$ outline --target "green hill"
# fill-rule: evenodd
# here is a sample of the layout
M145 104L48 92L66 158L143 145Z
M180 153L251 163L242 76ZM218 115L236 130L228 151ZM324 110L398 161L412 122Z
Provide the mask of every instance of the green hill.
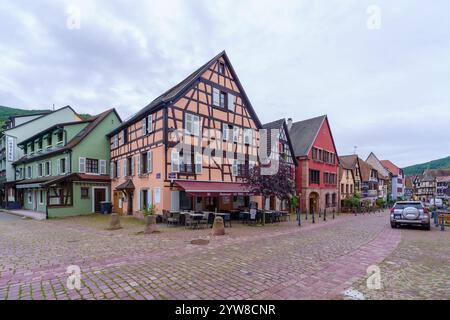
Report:
M407 176L419 174L423 172L424 170L429 169L450 169L450 156L445 158L435 160L421 164L418 164L410 166L403 168L404 174Z
M15 116L20 115L27 115L36 113L42 111L50 111L48 110L30 110L14 108L2 106L0 106L0 128L2 128L5 122L8 118L9 117L15 115Z

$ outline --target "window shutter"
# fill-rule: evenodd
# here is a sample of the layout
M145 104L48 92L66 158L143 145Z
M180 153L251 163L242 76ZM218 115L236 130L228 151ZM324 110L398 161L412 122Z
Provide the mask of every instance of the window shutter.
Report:
M117 166L116 171L117 175L114 177L118 177L116 178L120 177L121 171L120 171L121 169L120 164L120 160L117 161Z
M137 206L138 210L141 210L141 195L142 191L140 190L137 194Z
M235 159L233 159L232 168L232 174L233 176L237 176L237 166L238 168L237 160Z
M202 155L200 154L196 154L195 157L195 172L197 173L201 173L202 171Z
M228 141L228 128L229 130L228 124L224 123L222 125L222 139L226 141Z
M141 173L141 159L142 155L138 155L137 158L137 174L140 175Z
M228 104L228 109L233 112L235 111L234 102L235 104L235 96L233 94L229 93L228 94L228 98L227 96Z
M196 116L194 116L193 119L193 134L197 136L201 135L200 134L200 117Z
M153 203L152 198L152 190L148 189L147 194L147 208L151 208L150 207L152 204Z
M125 178L128 174L127 169L127 158L125 158L123 162L123 170L124 176Z
M114 164L111 160L110 165L110 178L113 179L114 177Z
M185 117L185 130L187 134L192 134L193 130L192 119L192 115L188 114L186 114Z
M131 157L131 176L134 176L135 162L135 157Z
M59 175L61 170L60 165L60 159L57 160L57 165L56 174Z
M216 106L220 106L220 90L216 88L213 88L213 105Z
M147 132L149 133L153 132L153 116L152 114L147 117L148 121L148 127Z
M143 119L142 120L142 134L145 135L147 134L146 123L146 118L145 118Z
M147 167L147 172L150 173L153 171L153 166L152 155L152 151L148 151L147 154L147 162L148 160Z
M81 173L85 173L86 169L85 166L86 162L86 158L82 157L79 157L79 172Z
M52 173L52 161L49 161L49 174L51 177Z
M71 169L69 169L69 161L68 157L65 157L64 161L65 163L65 171L64 173L72 172L71 171Z
M106 169L106 160L101 159L100 161L99 159L100 174L106 174L107 170Z

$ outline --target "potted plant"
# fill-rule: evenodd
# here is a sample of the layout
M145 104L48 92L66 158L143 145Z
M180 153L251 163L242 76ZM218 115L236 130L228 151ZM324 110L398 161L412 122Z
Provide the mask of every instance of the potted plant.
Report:
M156 223L155 206L150 204L147 208L146 206L142 212L145 222L145 229L144 234L148 234L156 232Z

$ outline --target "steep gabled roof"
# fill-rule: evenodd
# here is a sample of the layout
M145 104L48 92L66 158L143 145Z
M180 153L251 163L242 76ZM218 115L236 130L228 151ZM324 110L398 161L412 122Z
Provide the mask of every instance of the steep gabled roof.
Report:
M180 97L185 91L189 90L194 83L200 79L201 75L209 69L221 56L225 61L239 89L246 106L253 117L258 127L261 128L262 126L243 88L225 51L222 51L195 71L182 81L159 96L151 102L145 107L139 111L126 121L122 123L119 127L107 134L108 137L118 132L130 124L138 120L148 113L155 111L165 105L172 102Z
M341 165L345 168L355 170L356 168L356 164L358 157L357 155L344 155L346 156L341 156L339 157Z
M263 130L264 129L269 130L275 129L280 130L283 128L286 134L286 136L291 154L295 165L296 165L297 167L298 163L290 136L290 135L286 122L284 118L262 125Z
M289 132L291 139L293 142L293 146L295 153L296 157L308 155L309 151L317 136L323 123L326 119L326 115L321 116L305 120L293 123L290 131Z
M110 113L115 113L120 121L122 121L116 111L114 108L107 110L88 120L89 124L77 133L71 140L67 142L67 144L60 148L47 152L38 155L33 157L29 157L25 156L18 160L13 163L13 165L19 165L17 164L27 163L35 161L46 158L54 155L59 154L72 149L78 144L99 125Z
M373 168L370 164L358 157L358 161L360 169L361 175L361 179L364 183L364 181L369 181L370 175Z
M394 176L398 176L400 173L400 168L398 167L389 160L381 160L382 165Z

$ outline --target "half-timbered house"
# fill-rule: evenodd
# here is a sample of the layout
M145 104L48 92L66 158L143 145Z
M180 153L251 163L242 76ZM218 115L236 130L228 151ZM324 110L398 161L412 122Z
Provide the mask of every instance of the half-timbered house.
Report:
M279 159L286 162L291 166L291 178L294 182L297 162L289 134L289 129L288 124L284 118L269 123L263 124L263 129L266 129L267 154L274 151L278 152ZM268 210L289 210L289 205L287 201L278 199L274 196L266 197L264 208ZM273 149L271 145L272 141L271 137L273 133L277 136L278 146ZM292 123L292 119L288 119L290 126Z
M108 134L111 147L111 170L113 207L116 212L127 214L134 214L153 204L159 214L164 210L225 210L230 211L248 206L252 196L242 183L246 170L257 162L258 130L261 124L225 52L221 52L178 84L158 97L120 126Z

